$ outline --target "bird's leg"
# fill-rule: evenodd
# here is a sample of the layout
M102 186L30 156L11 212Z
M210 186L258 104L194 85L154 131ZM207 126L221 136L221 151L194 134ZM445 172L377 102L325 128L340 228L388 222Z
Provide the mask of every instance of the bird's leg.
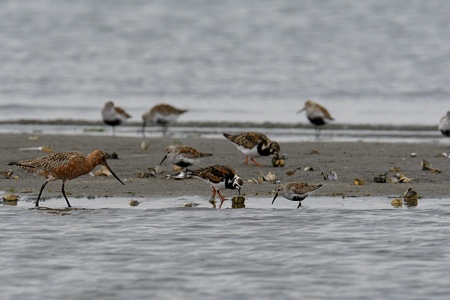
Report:
M145 137L145 131L146 123L144 120L142 127L142 133L144 139Z
M188 168L186 166L185 170L184 179L188 178L187 177Z
M219 208L221 208L223 203L226 199L221 195L219 190L217 190L218 195L220 196L221 202L219 206Z
M37 200L35 204L35 207L39 207L39 202L41 195L43 191L43 190L49 181L46 181L41 187Z
M248 164L248 156L246 156L245 159L244 163L247 164Z
M251 157L250 156L251 161L256 165L258 166L262 166L264 165L260 164L255 160Z
M69 208L71 207L71 206L66 195L64 187L65 183L66 182L63 182L62 187L62 193L66 201Z
M167 124L163 124L162 127L162 132L164 137L167 136L168 126Z
M317 126L316 125L315 132L316 141L320 141L320 137L321 129Z
M301 205L301 201L299 201L299 203L297 207L297 210Z
M112 126L113 136L114 138L115 136L115 126Z
M216 190L213 186L211 186L212 190L212 194L211 199L214 200L215 200Z

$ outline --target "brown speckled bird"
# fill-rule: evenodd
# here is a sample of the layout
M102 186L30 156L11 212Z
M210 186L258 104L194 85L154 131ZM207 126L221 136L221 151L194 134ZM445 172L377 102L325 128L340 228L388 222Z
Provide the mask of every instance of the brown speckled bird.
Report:
M38 174L45 177L47 180L41 187L35 206L38 207L40 198L43 190L48 182L57 180L59 179L63 181L62 186L62 193L67 203L68 207L71 207L66 195L64 187L66 181L68 181L90 172L98 165L104 165L120 183L124 184L111 169L107 163L107 156L103 151L95 150L87 156L79 152L64 152L56 153L30 160L24 160L8 163L8 165L15 165L29 172Z
M257 132L245 132L233 135L228 133L223 133L224 137L225 137L235 145L246 157L244 164L248 164L248 158L250 157L251 161L256 165L261 166L254 158L262 156L268 156L274 154L278 154L280 151L280 147L278 143L270 140L267 136L261 133Z
M314 125L315 125L315 132L316 140L320 140L320 126L322 126L326 124L327 120L334 120L334 119L325 107L311 100L309 100L305 102L304 108L300 109L297 113L298 113L302 112L306 110L306 114L309 121Z
M302 182L293 182L282 185L284 184L278 185L275 189L276 194L273 200L272 205L279 194L280 195L289 200L294 201L298 201L299 203L297 209L301 206L301 201L303 200L311 194L316 190L322 186L322 184L314 185Z
M143 123L142 128L142 132L145 136L145 128L147 124L151 123L156 124L162 126L162 131L164 136L166 136L169 125L175 122L181 114L187 112L187 110L179 109L171 105L167 104L157 104L150 109L142 115Z
M160 164L160 165L168 158L171 163L180 167L185 168L185 178L187 174L187 168L193 165L201 159L203 158L212 156L212 154L200 152L200 151L192 147L185 145L171 145L164 148L165 155Z
M212 189L212 198L215 199L216 191L219 196L221 200L220 207L226 199L220 194L220 189L229 189L233 190L237 189L240 195L240 190L244 182L242 178L238 176L237 172L232 168L227 166L221 165L214 165L209 167L193 170L190 174L195 177L202 179L211 185Z

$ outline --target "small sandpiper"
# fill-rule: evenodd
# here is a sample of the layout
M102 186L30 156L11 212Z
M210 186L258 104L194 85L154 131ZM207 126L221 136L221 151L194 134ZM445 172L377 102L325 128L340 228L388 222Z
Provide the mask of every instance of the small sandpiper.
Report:
M316 190L322 186L322 184L314 185L302 182L293 182L282 185L284 184L278 185L275 189L276 194L273 200L272 205L279 194L280 195L289 200L294 201L298 201L299 203L297 209L301 206L301 202Z
M300 109L297 113L300 113L306 110L306 114L309 121L314 125L315 125L316 130L315 131L316 140L320 140L320 126L322 126L326 124L328 119L329 120L334 120L334 119L325 107L311 100L309 100L305 102L304 108Z
M185 113L187 110L177 108L171 105L167 104L157 104L150 109L142 115L143 123L142 128L142 132L145 137L145 128L147 124L151 123L162 126L162 132L164 136L166 136L169 125L175 122L181 114Z
M192 147L185 145L168 145L164 150L165 155L160 164L160 165L167 159L173 164L185 169L184 178L186 178L187 174L187 168L193 165L203 158L212 156L212 154L200 152L200 151Z
M121 108L114 105L113 101L107 101L104 106L102 110L102 115L103 121L104 123L113 127L113 136L115 136L115 126L119 125L126 121L126 120L132 116L127 113Z

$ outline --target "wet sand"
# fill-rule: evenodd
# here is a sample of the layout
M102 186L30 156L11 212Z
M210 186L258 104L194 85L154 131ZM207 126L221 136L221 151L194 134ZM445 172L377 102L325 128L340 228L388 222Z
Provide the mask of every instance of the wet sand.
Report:
M66 183L66 191L71 202L76 207L76 197L98 197L111 196L135 198L144 197L149 199L156 198L190 196L203 196L208 199L212 191L204 181L197 179L176 180L167 178L166 174L175 174L170 163L166 160L161 167L166 171L154 177L139 178L135 175L137 171L146 172L148 168L157 166L163 157L163 148L171 144L186 144L208 153L213 153L212 157L203 159L196 167L201 167L217 164L224 164L236 169L245 182L241 193L247 197L272 197L275 184L265 181L258 184L246 182L252 178L257 179L259 175L274 172L281 182L300 181L324 185L310 197L321 196L352 197L368 197L373 196L390 198L399 196L410 187L416 190L421 198L447 198L450 194L450 160L439 153L450 151L446 145L432 144L377 143L359 142L308 142L280 143L282 153L287 154L286 167L278 168L272 166L270 157L262 157L256 160L266 165L262 167L243 164L244 156L235 146L225 139L185 138L138 138L93 136L45 135L31 136L27 134L0 134L2 154L0 170L12 169L19 179L7 179L0 175L0 190L20 195L22 199L35 199L45 179L12 166L8 166L7 162L39 157L47 154L36 150L18 150L19 148L36 147L47 145L53 146L53 152L68 151L80 151L87 154L96 149L100 149L108 153L117 152L118 158L107 161L113 170L126 184L122 185L112 177L93 177L86 175ZM413 180L408 183L376 183L373 178L379 174L388 172L392 167L398 167L401 171L389 172L386 177L392 177L401 172ZM61 197L61 180L48 184L43 194L43 199L48 198ZM421 162L425 158L433 167L443 171L439 173L421 170ZM322 173L337 172L338 180L324 180ZM227 190L221 193L229 199L236 195L236 191ZM365 180L365 185L356 186L353 182L355 178ZM286 172L298 167L302 167L292 176L288 176ZM141 149L141 144L144 140L150 146L145 150ZM315 171L303 171L306 166L312 167ZM412 157L410 153L416 153L417 157Z

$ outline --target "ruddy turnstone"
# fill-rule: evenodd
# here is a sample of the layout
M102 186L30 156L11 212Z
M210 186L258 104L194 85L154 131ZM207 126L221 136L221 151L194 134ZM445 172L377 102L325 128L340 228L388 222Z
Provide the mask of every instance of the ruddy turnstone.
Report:
M212 189L212 199L215 199L216 191L219 196L221 200L220 207L226 199L221 195L219 190L224 189L237 189L240 195L240 190L244 182L242 178L238 176L236 171L230 167L222 165L214 165L209 167L193 170L190 174L195 177L202 179L211 185Z
M275 189L276 194L273 200L272 205L279 194L280 195L289 200L294 201L299 201L297 209L301 206L301 201L303 200L311 194L316 190L322 186L322 184L314 185L302 182L293 182L282 185L284 184L278 185Z
M438 128L444 136L450 137L450 111L448 111L445 116L441 118Z
M114 105L113 101L107 101L104 106L102 110L102 114L103 122L108 125L112 126L113 130L113 136L115 136L115 126L122 124L125 121L132 116L125 112L122 108L114 106Z
M160 165L167 159L173 164L183 168L185 168L185 172L184 177L186 177L187 173L187 168L195 163L202 158L212 156L212 154L207 153L203 153L192 147L185 145L169 145L164 149L165 155L160 164Z
M175 122L179 116L188 110L179 109L167 104L157 104L150 109L142 115L143 122L142 129L143 135L145 135L145 128L147 124L151 123L162 126L163 135L166 135L169 125Z
M276 142L272 141L265 135L261 133L257 132L245 132L233 135L228 133L223 133L224 137L236 145L239 150L246 156L245 164L248 164L248 160L249 156L251 160L255 165L262 166L253 159L262 156L268 156L272 154L278 154L280 151L280 145Z
M300 113L306 110L306 113L307 117L311 123L315 125L316 130L315 132L316 140L319 140L320 136L320 127L318 126L322 126L326 124L327 120L334 120L334 119L330 114L326 108L319 104L313 101L309 100L305 102L304 108L300 109L297 113Z

